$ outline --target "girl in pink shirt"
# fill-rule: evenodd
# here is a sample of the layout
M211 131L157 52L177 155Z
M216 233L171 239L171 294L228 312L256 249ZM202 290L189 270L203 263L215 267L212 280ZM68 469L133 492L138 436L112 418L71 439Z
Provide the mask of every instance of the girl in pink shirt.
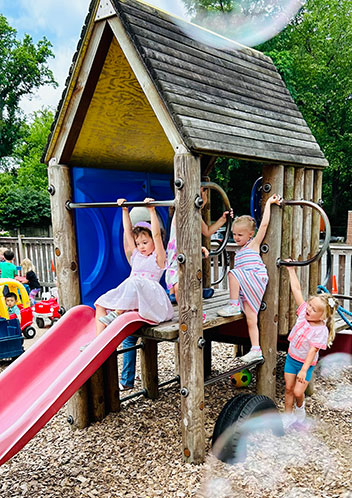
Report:
M305 419L305 391L318 360L318 350L330 347L335 337L334 322L334 314L338 306L337 300L330 294L326 293L311 296L306 303L303 298L300 285L294 267L286 267L289 273L291 289L298 307L297 312L298 317L296 323L288 336L289 346L284 369L285 387L285 411L286 417L283 424L287 427L296 421L301 422ZM293 407L296 399L296 406L293 414Z

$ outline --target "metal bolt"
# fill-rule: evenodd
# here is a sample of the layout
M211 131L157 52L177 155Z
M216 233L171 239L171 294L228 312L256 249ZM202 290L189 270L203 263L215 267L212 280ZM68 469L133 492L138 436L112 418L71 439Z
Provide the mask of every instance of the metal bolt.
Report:
M67 421L71 426L74 422L74 419L72 415L70 415L67 417Z
M70 201L68 199L65 204L65 208L70 211L71 209L70 205Z
M200 349L204 348L206 344L206 340L203 338L199 338L197 344Z
M177 261L181 264L185 263L186 261L186 257L183 253L179 253L181 254L178 254L177 259Z
M181 396L186 397L190 394L189 393L188 389L184 387L184 389L183 387L180 391Z
M265 254L269 252L269 245L265 243L264 245L263 243L260 249L263 254Z
M54 195L55 193L55 189L54 185L51 184L47 189L50 195Z
M203 200L201 196L197 196L195 200L195 205L197 208L201 208L203 204Z
M272 187L270 183L265 183L263 186L263 190L265 193L269 193L270 192Z
M184 185L184 180L181 178L176 178L174 182L175 186L178 190L182 189Z
M261 305L260 306L260 311L265 311L267 309L267 305L265 301L262 301Z

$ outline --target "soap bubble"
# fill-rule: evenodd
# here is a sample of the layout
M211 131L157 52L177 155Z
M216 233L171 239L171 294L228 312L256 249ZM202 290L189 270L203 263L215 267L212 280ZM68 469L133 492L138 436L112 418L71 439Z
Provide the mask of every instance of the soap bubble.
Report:
M280 496L313 498L317 496L312 489L308 493L306 489L312 488L317 477L327 483L332 482L335 477L334 470L336 463L330 449L314 433L315 424L309 419L306 424L294 425L284 432L281 414L269 412L234 424L229 428L216 440L211 453L207 458L201 484L201 496L205 498L239 498L244 496L257 498L271 495L280 491L285 487L285 494ZM304 485L301 484L301 479L304 474Z
M344 371L346 371L352 367L352 355L347 353L333 353L325 356L320 359L317 369L317 374L325 379L331 380L338 383L342 376Z
M220 48L236 48L234 41L238 44L253 47L270 39L283 30L288 23L293 19L306 0L240 0L224 2L224 11L211 11L203 9L202 13L189 12L186 0L148 0L151 4L176 16L175 20L187 35L204 43ZM202 26L202 31L193 25ZM212 32L217 33L220 37L213 36Z

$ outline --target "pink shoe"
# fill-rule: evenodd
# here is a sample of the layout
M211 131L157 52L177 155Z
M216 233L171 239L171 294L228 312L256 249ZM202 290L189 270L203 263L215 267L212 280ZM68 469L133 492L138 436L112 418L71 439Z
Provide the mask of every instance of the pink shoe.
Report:
M203 325L206 321L206 314L204 311L202 315L202 319Z

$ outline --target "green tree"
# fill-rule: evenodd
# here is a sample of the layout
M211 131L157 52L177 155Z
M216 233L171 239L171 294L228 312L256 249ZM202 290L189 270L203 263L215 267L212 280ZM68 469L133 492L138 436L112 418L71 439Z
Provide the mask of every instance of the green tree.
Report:
M23 123L21 128L22 140L13 150L13 161L15 165L9 170L0 173L0 228L11 230L22 227L45 226L50 225L50 201L47 189L47 169L45 164L41 163L41 158L47 139L53 119L53 115L51 111L44 109L33 114L31 123Z
M48 59L53 56L51 49L51 44L45 37L36 44L33 43L32 38L26 34L21 42L17 38L17 32L8 23L5 17L0 14L0 161L5 167L8 162L1 159L11 156L16 143L21 139L22 135L24 118L20 109L20 101L22 97L29 96L37 89L45 84L56 85L53 75L47 64Z
M337 232L345 233L347 210L352 208L350 193L352 185L352 106L352 0L308 0L296 18L281 34L259 47L272 58L329 162L330 166L324 172L324 191L325 207Z

